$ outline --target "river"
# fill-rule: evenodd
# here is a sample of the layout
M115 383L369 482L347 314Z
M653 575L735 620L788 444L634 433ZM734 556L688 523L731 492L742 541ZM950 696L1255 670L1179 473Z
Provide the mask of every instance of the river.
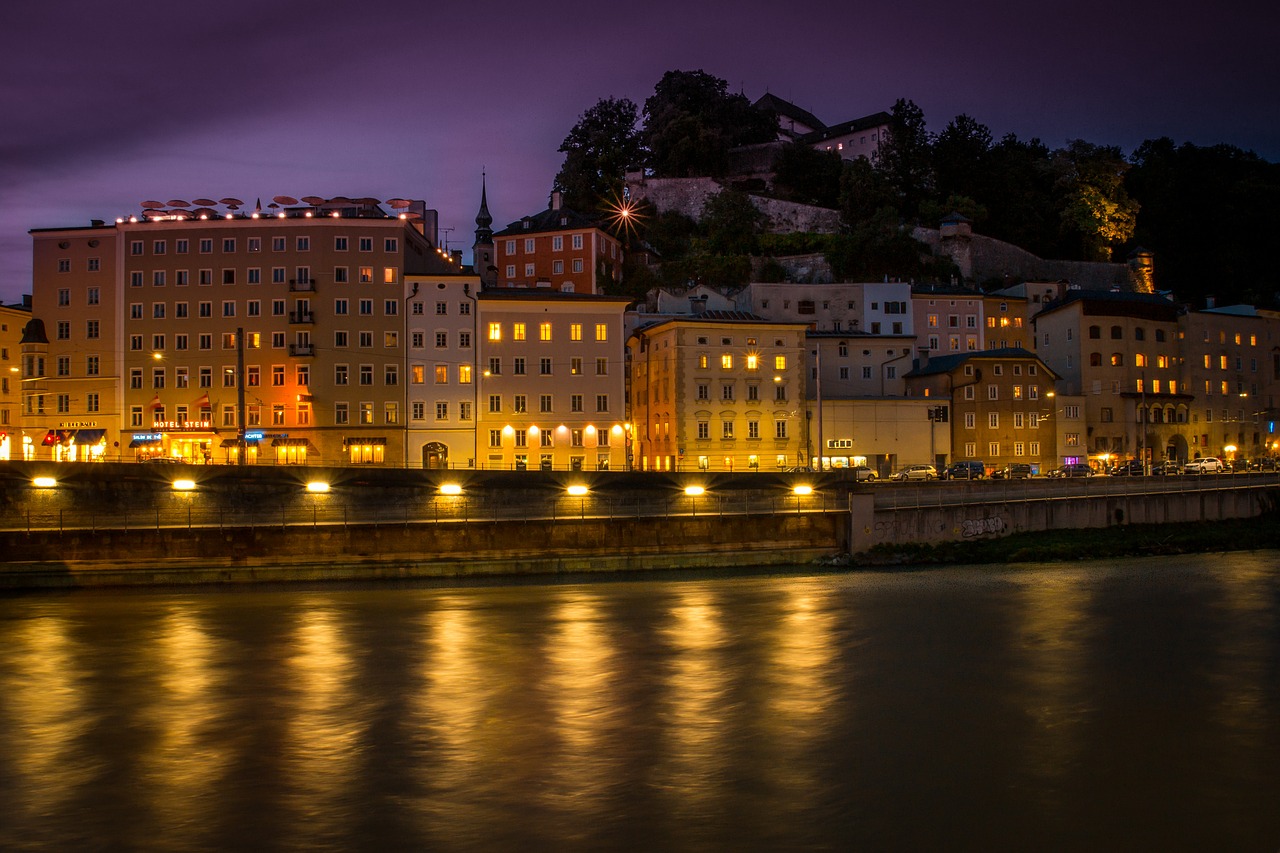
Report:
M0 850L201 851L503 850L1266 851L1280 850L1280 553L1252 552L1058 565L938 568L885 572L692 575L514 584L326 586L31 594L0 597Z

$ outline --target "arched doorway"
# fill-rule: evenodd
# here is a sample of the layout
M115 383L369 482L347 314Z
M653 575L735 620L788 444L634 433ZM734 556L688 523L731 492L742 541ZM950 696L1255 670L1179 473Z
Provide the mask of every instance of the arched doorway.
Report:
M1166 449L1166 458L1184 462L1189 458L1187 439L1182 435L1176 433L1169 437Z
M424 468L429 469L444 469L448 467L448 446L439 442L431 442L423 446L422 451L422 463Z

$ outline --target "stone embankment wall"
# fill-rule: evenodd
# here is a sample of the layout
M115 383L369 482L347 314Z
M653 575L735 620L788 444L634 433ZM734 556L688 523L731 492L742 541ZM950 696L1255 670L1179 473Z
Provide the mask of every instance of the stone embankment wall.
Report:
M1179 491L1145 491L1097 493L1067 490L1076 484L1053 484L1066 487L1057 496L1020 497L993 484L973 484L964 501L951 504L892 507L876 506L873 493L851 495L850 552L857 554L878 546L908 542L932 543L1003 537L1011 534L1052 530L1103 528L1127 524L1172 524L1255 517L1280 505L1280 485L1273 483L1267 486L1239 483L1237 487L1215 487L1215 482L1205 482L1204 487Z

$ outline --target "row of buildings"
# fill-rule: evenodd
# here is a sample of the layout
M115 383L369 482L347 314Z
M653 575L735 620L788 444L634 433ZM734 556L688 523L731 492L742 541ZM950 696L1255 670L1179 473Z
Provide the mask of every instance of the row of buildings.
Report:
M420 201L281 197L247 211L233 199L144 203L139 213L82 227L33 230L33 291L29 306L0 308L0 458L69 460L173 458L193 462L265 464L365 464L424 467L770 471L817 465L869 465L885 476L903 465L979 458L992 468L1018 461L1044 469L1063 462L1266 455L1276 450L1273 420L1280 383L1280 317L1245 307L1191 311L1160 295L1072 289L1065 283L1028 283L994 293L896 282L751 285L729 294L697 286L682 294L659 292L641 305L605 292L619 274L623 246L608 231L557 204L495 232L483 192L471 268L438 245L434 215Z

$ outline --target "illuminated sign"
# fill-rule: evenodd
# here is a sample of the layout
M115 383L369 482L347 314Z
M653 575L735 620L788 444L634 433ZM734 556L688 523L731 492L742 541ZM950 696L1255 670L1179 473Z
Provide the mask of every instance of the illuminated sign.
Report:
M153 430L174 431L208 431L212 429L211 421L205 420L188 420L183 422L175 421L153 421Z
M69 429L92 428L97 427L96 421L66 421L59 423L57 428L62 429Z
M246 431L244 435L245 440L260 440L264 437L264 433L261 431Z
M162 441L164 436L161 433L151 434L144 433L140 434L134 433L131 440L138 441Z

